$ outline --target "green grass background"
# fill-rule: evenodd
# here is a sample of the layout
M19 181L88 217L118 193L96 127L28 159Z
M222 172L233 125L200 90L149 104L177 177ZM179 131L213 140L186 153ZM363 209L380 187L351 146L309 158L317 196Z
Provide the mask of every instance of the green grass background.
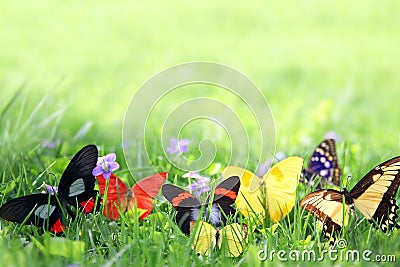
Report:
M341 136L338 148L345 177L352 174L351 185L376 164L398 154L400 144L399 125L400 22L398 1L315 1L219 3L212 1L197 3L190 1L23 1L1 1L0 6L0 152L1 197L3 202L13 197L31 193L44 181L56 184L58 179L46 172L47 168L59 178L69 158L84 144L93 143L104 146L105 152L117 151L122 157L121 136L124 113L136 90L152 75L170 66L191 61L210 61L226 64L244 73L258 85L269 103L274 116L276 127L277 150L306 157L327 131L334 130ZM82 266L103 264L115 258L118 265L146 263L152 265L170 265L218 263L232 261L215 257L208 262L191 255L187 247L187 239L179 234L179 230L156 218L140 224L130 222L127 227L103 224L99 215L88 222L79 222L79 227L94 232L93 239L72 229L67 238L85 241L85 254L78 261ZM0 255L9 266L32 264L37 266L58 263L68 264L77 260L36 251L36 247L21 247L21 239L32 233L32 229L8 228L2 225ZM388 237L375 231L369 239L369 226L365 223L363 230L350 238L350 247L369 248L399 255L398 232ZM279 248L289 247L311 233L291 224L289 233L269 242ZM261 247L257 235L247 254L232 263L248 265L258 263L255 251ZM61 140L63 144L54 150L41 149L40 144L44 139ZM290 222L300 224L301 210L295 210ZM32 235L44 244L49 236ZM168 210L166 203L161 203L161 211ZM161 160L160 166L169 169L169 165ZM118 253L122 248L126 250L119 259ZM225 157L221 156L216 161L223 163Z

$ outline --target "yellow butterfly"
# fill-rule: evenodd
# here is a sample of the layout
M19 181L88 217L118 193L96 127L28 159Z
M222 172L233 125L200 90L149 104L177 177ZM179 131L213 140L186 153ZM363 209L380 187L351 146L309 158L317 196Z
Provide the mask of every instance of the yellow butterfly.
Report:
M191 221L190 226L190 230L191 234L194 234L194 239L192 249L197 253L204 255L209 256L213 250L217 247L220 249L224 256L231 257L238 257L243 251L243 246L246 240L247 236L248 228L246 224L233 223L226 226L219 230L215 229L212 225L206 222L199 220L197 224L196 221Z
M268 210L270 219L275 223L285 217L294 207L296 195L296 190L304 161L302 157L293 156L285 159L274 165L264 177L260 178L250 171L234 166L227 167L221 172L224 178L232 176L239 176L241 183L238 196L235 203L240 212L247 218L249 215L260 214L265 217L265 206Z

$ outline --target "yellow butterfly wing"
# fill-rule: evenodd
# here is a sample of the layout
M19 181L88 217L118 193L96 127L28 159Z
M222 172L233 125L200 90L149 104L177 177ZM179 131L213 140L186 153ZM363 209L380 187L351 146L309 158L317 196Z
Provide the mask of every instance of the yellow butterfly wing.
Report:
M320 221L325 222L329 218L332 222L336 224L340 227L348 225L350 208L349 204L343 205L343 194L335 190L329 189L323 189L311 193L307 195L304 199L300 201L300 205L305 209L310 212L314 214ZM347 215L343 218L343 214ZM345 210L342 209L345 208Z
M266 187L266 202L270 218L275 223L285 217L292 209L295 203L296 194L296 190L298 183L304 160L300 157L294 156L285 159L274 165L264 177L264 183Z
M233 176L239 176L241 184L235 203L237 208L243 215L243 216L248 217L252 213L260 213L264 214L263 200L261 189L260 187L261 183L261 179L253 173L249 171L239 167L234 166L230 166L225 168L222 172L224 179Z
M322 189L309 194L299 203L302 208L315 215L317 219L323 222L323 228L324 236L329 239L331 244L335 244L337 236L333 232L340 232L343 226L347 226L349 219L349 213L351 208L349 204L343 204L344 196L341 192L331 189Z
M196 226L196 221L192 221L190 224L190 230L191 234L194 234L194 238L192 248L195 252L204 255L209 256L216 245L216 238L217 230L211 225L203 221L199 221Z
M223 228L219 231L218 246L221 250L224 256L231 257L237 257L241 255L243 251L244 245L246 241L247 237L248 228L246 224L233 223L233 224L228 225Z

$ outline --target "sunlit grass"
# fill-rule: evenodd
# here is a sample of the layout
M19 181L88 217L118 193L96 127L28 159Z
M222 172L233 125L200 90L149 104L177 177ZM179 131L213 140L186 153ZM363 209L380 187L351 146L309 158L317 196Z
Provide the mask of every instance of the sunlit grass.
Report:
M329 247L329 243L323 239L322 227L314 217L302 209L296 204L292 212L275 227L268 218L260 225L247 221L250 231L243 255L238 258L226 258L222 256L224 252L213 253L210 257L199 257L192 249L193 237L184 236L174 221L174 212L170 204L161 197L157 197L153 213L145 221L139 221L136 214L127 214L114 223L99 213L86 216L80 214L76 221L71 221L62 239L56 238L33 226L22 226L17 224L1 222L0 243L1 257L7 266L20 265L38 266L59 264L64 265L75 263L85 266L115 266L138 265L161 266L216 265L225 264L232 265L257 266L261 264L259 257L261 249L269 253L273 250L297 250L312 249L317 255ZM59 179L71 155L80 148L81 144L77 142L73 143L64 140L53 149L41 147L42 131L37 131L32 134L33 140L25 140L25 135L16 129L12 139L6 140L11 144L25 141L24 146L16 146L14 152L10 147L4 155L12 157L1 162L2 175L1 192L1 204L14 197L37 192L43 182L54 185L58 184ZM399 232L395 231L387 235L375 230L363 218L358 212L342 236L347 242L347 249L371 250L374 254L392 254L399 257ZM354 159L366 151L352 142L339 142L338 149L339 159L346 175L351 173L352 177L348 182L349 189L371 168L383 159L375 154L365 153L362 165ZM158 168L170 171L169 181L185 187L188 180L180 178L183 173L173 167L166 161L157 160ZM288 154L308 157L314 147L309 146L306 152L303 144L292 148ZM297 201L314 189L299 185L297 195ZM133 185L130 175L125 166L120 170L119 175ZM33 117L26 127L31 130L44 116ZM163 154L163 150L155 148L151 156L157 158ZM282 262L275 256L265 261L278 265ZM106 144L98 144L104 147L101 153L111 152ZM122 147L115 149L122 163ZM60 249L54 251L51 247L60 242ZM325 259L326 264L331 265L335 262ZM2 138L11 138L7 132ZM212 178L217 179L220 174L214 174ZM48 132L52 132L51 126L46 127ZM19 97L14 104L24 99ZM23 118L24 114L14 113ZM87 135L82 139L91 139ZM109 147L117 148L116 144ZM29 109L25 112L32 114ZM223 157L218 160L223 162Z

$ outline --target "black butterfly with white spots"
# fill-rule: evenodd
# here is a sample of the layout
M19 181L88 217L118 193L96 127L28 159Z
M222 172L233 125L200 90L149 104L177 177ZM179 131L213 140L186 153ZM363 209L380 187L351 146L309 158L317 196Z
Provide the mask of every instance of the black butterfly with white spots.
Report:
M316 187L321 189L321 186L325 186L326 182L331 185L339 186L340 180L341 170L338 163L338 157L337 157L335 141L334 139L326 139L318 145L313 152L307 167L304 171L304 180L307 184L311 184L317 176L321 178L321 183Z
M95 208L97 192L94 188L95 184L95 178L92 174L92 170L96 166L98 155L98 151L96 145L87 145L80 150L72 159L62 175L58 189L58 193L53 195L40 193L19 197L11 200L7 202L0 207L0 217L8 221L20 223L31 224L48 230L57 234L61 234L66 227L65 222L67 214L74 218L76 215L72 209L77 207L87 213L91 213Z

